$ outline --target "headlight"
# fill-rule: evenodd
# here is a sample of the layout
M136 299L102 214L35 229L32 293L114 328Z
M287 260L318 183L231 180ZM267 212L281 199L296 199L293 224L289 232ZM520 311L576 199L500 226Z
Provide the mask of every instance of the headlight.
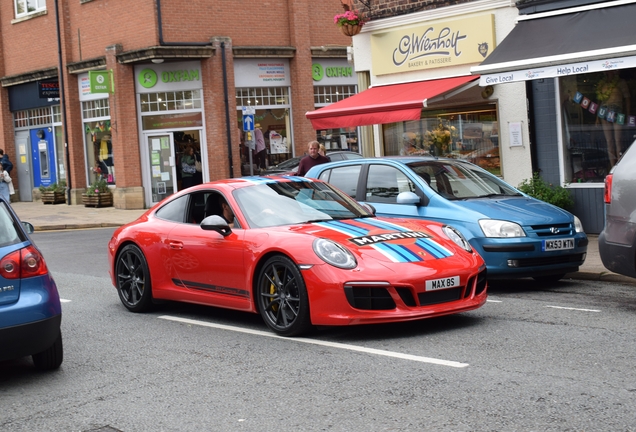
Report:
M525 237L526 235L521 226L515 223L507 221L490 219L479 220L479 224L486 237L504 238L521 237Z
M469 243L459 231L453 227L446 225L443 228L444 233L454 242L459 246L468 252L472 252L472 249Z
M574 217L574 222L575 232L579 232L583 233L584 232L582 224L579 218L575 216Z
M357 262L354 256L344 247L330 240L324 239L316 239L313 243L313 249L318 257L327 263L336 267L344 269L352 269L357 266Z

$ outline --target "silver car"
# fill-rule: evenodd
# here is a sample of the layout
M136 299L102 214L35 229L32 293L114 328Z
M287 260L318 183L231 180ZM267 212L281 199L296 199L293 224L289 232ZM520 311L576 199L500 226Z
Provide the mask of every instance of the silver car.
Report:
M633 143L606 177L604 198L605 204L605 226L598 239L600 255L604 266L613 272L636 278L636 151Z

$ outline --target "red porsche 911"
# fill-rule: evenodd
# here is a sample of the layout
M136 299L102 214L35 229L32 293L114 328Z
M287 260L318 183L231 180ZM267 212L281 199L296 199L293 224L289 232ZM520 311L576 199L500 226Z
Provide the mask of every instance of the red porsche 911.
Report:
M478 308L486 302L487 287L484 261L455 228L426 220L376 218L371 207L361 205L327 183L302 177L244 177L194 186L165 199L135 221L116 230L109 244L109 272L123 304L130 311L141 312L150 308L155 300L179 301L259 313L272 331L283 336L299 335L316 325L337 326L414 320L463 312Z

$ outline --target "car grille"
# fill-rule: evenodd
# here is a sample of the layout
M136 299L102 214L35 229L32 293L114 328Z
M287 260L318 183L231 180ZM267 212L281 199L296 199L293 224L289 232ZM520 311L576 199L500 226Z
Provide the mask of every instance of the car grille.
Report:
M549 265L569 263L574 263L579 262L583 260L583 254L574 254L570 255L564 255L552 257L544 257L536 258L520 259L516 260L518 263L517 267L528 267Z
M469 298L473 293L473 287L475 287L475 296L484 292L487 286L486 275L486 270L482 270L478 275L469 278L467 285L453 288L440 290L417 293L417 303L411 289L406 287L394 287L403 303L408 307L414 307L425 306L454 301L464 298ZM361 283L345 284L344 290L347 300L352 307L363 310L390 310L396 308L396 304L389 292L389 285L381 286L366 286Z
M571 223L565 223L561 224L535 225L531 226L532 231L536 236L541 237L569 236L574 235L574 229Z

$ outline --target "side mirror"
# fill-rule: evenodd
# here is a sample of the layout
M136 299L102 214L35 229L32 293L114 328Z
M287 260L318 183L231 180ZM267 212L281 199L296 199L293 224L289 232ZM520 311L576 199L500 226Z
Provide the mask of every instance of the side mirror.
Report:
M207 217L202 221L200 225L203 230L209 231L213 231L217 232L223 236L226 237L232 232L231 229L225 220L221 217L217 215L212 215Z
M34 233L34 227L31 223L22 221L21 223L25 231L29 234L30 234Z
M399 193L396 200L398 204L404 204L417 205L421 203L420 197L413 192L407 191Z
M376 214L376 210L374 206L368 203L360 203L363 208L364 208L373 215L375 216Z

